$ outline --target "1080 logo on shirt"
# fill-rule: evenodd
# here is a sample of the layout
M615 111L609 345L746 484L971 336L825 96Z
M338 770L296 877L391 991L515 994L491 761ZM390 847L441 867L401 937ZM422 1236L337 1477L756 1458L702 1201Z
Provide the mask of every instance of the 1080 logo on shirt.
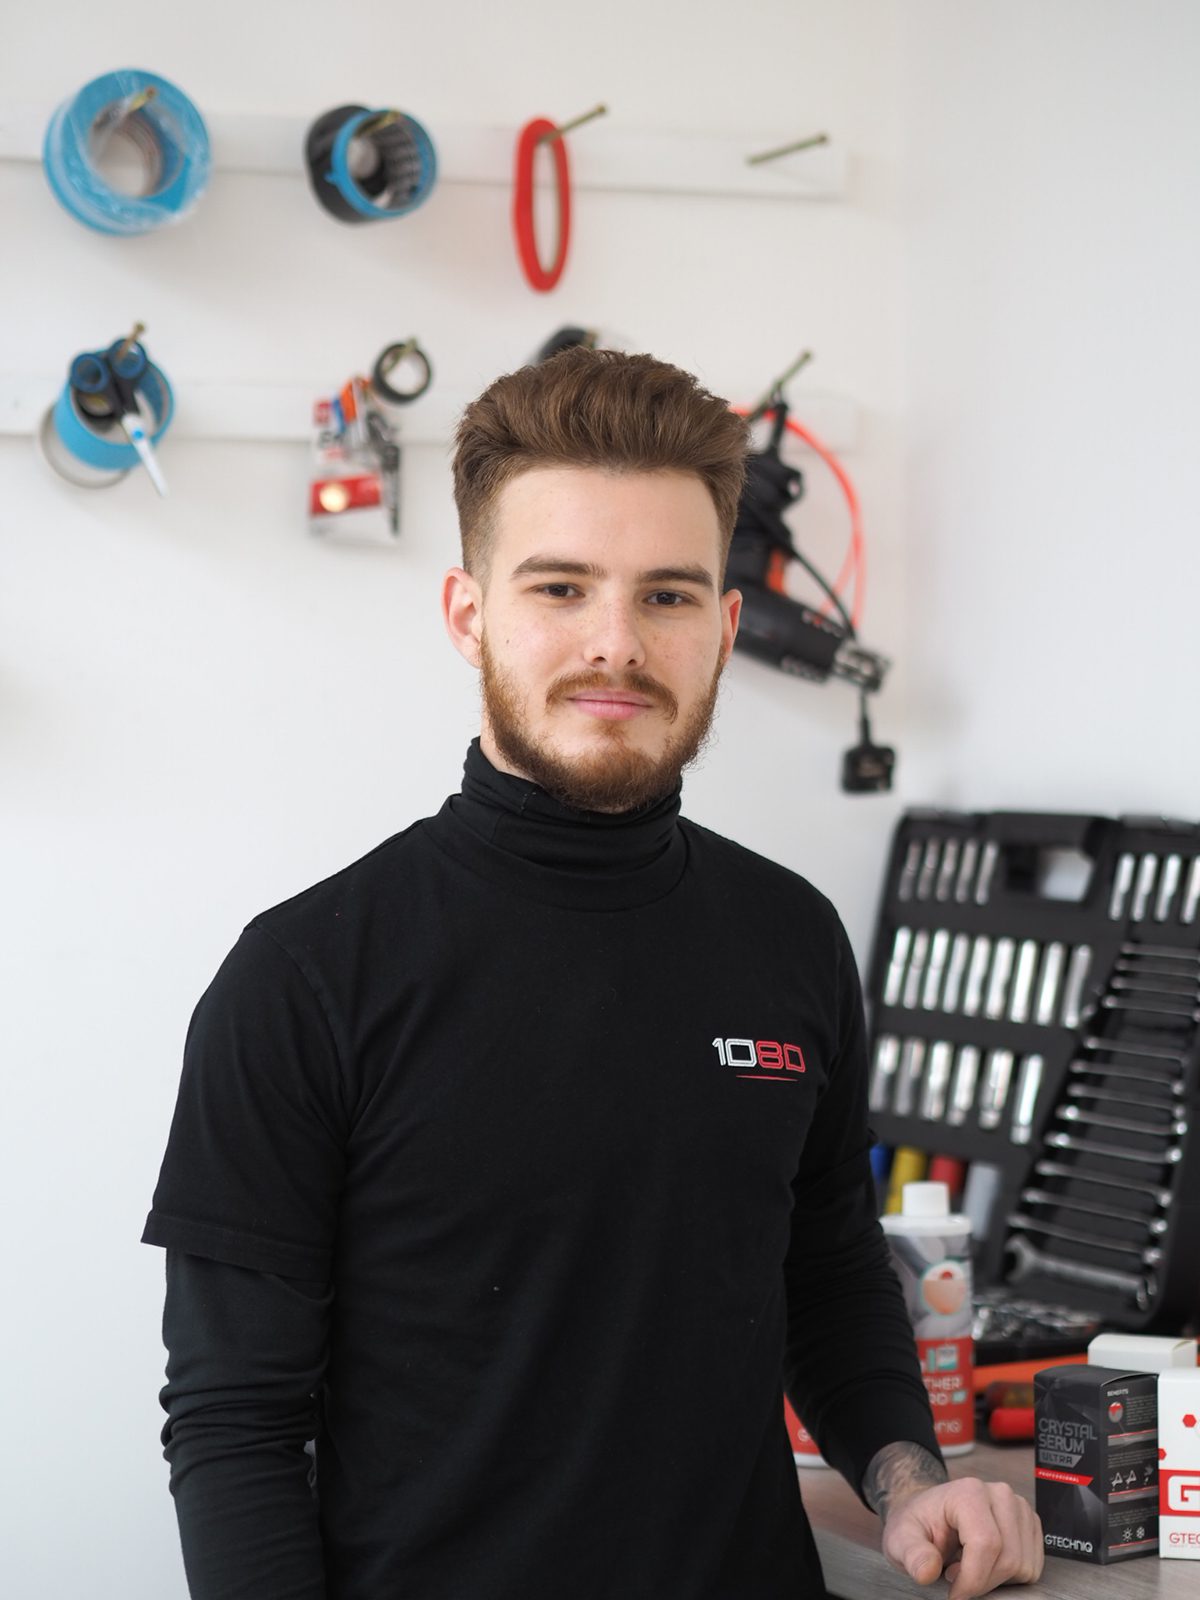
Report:
M798 1045L769 1040L752 1040L748 1038L717 1038L710 1042L717 1051L720 1065L736 1069L738 1077L770 1078L777 1073L803 1074L806 1070L803 1053ZM775 1081L789 1081L782 1078Z

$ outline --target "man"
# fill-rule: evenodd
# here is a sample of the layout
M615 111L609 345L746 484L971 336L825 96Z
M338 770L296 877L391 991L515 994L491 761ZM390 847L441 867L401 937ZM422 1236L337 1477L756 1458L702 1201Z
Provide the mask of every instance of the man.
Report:
M867 1147L863 1014L846 935L828 902L799 877L678 817L681 770L701 748L736 631L740 598L720 585L743 477L745 426L689 376L650 358L575 349L499 380L465 412L454 466L464 561L445 578L444 613L452 643L482 675L483 717L459 796L353 865L251 922L195 1010L168 1151L144 1238L167 1248L165 1452L195 1600L782 1600L824 1594L782 1419L781 1382L830 1460L884 1517L884 1549L920 1583L948 1570L955 1600L1040 1572L1041 1544L1030 1509L1001 1486L946 1481L904 1311L874 1213Z

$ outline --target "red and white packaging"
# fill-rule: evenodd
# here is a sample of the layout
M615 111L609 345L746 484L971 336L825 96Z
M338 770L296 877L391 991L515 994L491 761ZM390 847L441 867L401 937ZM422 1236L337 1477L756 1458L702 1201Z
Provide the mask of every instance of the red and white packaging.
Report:
M337 405L329 398L318 399L313 406L313 462L307 507L309 530L327 539L356 544L395 545L398 532L395 482L387 480L365 444L366 435L354 384L348 384L337 398Z
M1088 1364L1146 1372L1157 1372L1176 1367L1195 1369L1197 1363L1197 1340L1193 1338L1142 1335L1109 1332L1097 1335L1088 1344Z
M1158 1375L1159 1537L1159 1555L1164 1558L1200 1560L1200 1369L1169 1368Z
M791 1443L796 1466L807 1466L826 1467L828 1464L820 1453L817 1445L785 1397L784 1402L785 1421L789 1439Z

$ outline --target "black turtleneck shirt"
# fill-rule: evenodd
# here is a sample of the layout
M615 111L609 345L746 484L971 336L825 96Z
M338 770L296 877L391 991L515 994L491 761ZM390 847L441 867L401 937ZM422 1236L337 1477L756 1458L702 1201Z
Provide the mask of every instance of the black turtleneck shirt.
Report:
M529 783L494 770L473 743L461 795L344 870L251 921L193 1014L170 1138L143 1239L167 1249L165 1448L193 1600L800 1600L825 1593L782 1418L782 1385L827 1457L856 1487L876 1450L902 1438L938 1453L909 1327L876 1219L869 1166L862 1001L847 938L830 904L799 876L679 817L678 793L642 812L610 817L568 810Z

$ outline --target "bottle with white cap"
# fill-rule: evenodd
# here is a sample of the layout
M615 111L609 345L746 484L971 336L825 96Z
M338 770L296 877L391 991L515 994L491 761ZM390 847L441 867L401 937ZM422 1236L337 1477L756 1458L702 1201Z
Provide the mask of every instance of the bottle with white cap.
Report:
M946 1457L965 1453L974 1448L971 1232L967 1216L950 1212L948 1185L941 1182L909 1182L902 1189L902 1211L881 1217L913 1327L922 1373L929 1396L940 1450Z

